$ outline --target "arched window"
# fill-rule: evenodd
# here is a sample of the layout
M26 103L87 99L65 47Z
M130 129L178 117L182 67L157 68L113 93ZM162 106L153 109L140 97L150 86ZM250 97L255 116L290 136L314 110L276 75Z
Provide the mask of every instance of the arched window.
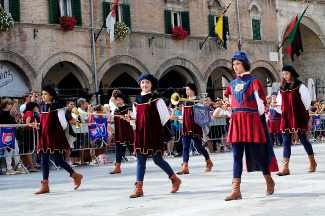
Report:
M251 11L256 12L258 12L259 11L257 6L254 4L253 6L252 4Z
M214 0L212 4L212 6L219 7L221 7L221 5L219 1L218 0Z

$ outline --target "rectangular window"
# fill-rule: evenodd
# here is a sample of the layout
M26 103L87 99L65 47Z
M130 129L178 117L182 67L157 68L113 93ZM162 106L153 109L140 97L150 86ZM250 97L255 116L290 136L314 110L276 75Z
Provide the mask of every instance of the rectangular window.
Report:
M3 10L8 11L9 11L9 0L0 0L0 3Z
M122 14L123 12L122 5L118 4L117 6L116 4L115 15L115 22L123 22L123 14ZM112 2L111 7L113 7L114 3L113 4Z
M219 19L219 17L218 16L214 16L214 27L216 25ZM214 28L215 34L216 35L217 35L216 28Z
M59 16L61 17L62 16L67 16L72 17L72 4L71 0L58 0L59 12L60 12Z
M253 40L261 40L260 27L260 20L254 19L252 19L253 36Z
M176 27L177 26L181 26L180 21L180 14L181 13L172 11L171 14L172 28Z

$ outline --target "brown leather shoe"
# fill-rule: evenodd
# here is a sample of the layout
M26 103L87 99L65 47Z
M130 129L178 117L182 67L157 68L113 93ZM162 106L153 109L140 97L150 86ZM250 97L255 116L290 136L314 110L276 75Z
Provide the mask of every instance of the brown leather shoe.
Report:
M121 173L121 168L120 170L121 163L115 163L115 169L109 173L112 174L116 174Z
M315 172L316 170L317 164L314 158L314 154L310 155L308 155L309 160L310 162L310 166L308 172Z
M39 191L35 192L33 193L35 194L39 194L48 193L50 192L49 185L48 187L49 180L43 180L42 181L41 180L42 186Z
M175 173L179 175L182 174L189 174L188 163L183 163L182 166L184 167L179 171Z
M74 185L73 189L74 187L74 191L75 190L79 187L81 183L81 179L83 178L83 175L80 174L75 171L74 172L71 176L74 180L75 185Z
M289 164L289 162L290 158L283 158L282 163L283 161L283 166L282 170L276 173L278 176L290 175Z
M264 177L266 181L267 188L266 195L269 196L267 195L272 195L274 193L274 189L275 183L271 176L271 173L270 173L266 175L264 175Z
M171 189L170 193L174 193L178 191L182 181L177 177L175 173L169 178L172 180L172 191Z
M227 197L224 198L225 201L235 200L242 199L242 196L240 190L240 186L241 180L240 178L236 178L232 180L233 189L232 190L231 194Z
M213 163L210 158L207 160L206 159L206 163L207 163L205 172L210 171L211 171L212 167L213 167Z
M131 198L135 198L144 196L143 195L143 188L142 190L143 186L143 181L137 181L135 184L136 187L134 191L131 195L128 196Z

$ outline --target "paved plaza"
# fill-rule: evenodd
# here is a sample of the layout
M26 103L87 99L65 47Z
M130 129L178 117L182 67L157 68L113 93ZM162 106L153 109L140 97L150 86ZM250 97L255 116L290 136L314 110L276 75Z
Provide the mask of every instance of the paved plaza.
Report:
M32 194L41 187L42 173L21 174L12 176L0 175L0 188L1 194L0 215L95 215L169 215L288 215L325 215L325 143L313 144L318 165L316 173L307 173L309 162L302 145L296 145L292 147L292 159L290 164L291 176L280 177L272 173L275 183L275 194L271 196L265 196L266 184L261 172L249 173L243 172L241 188L243 200L225 202L223 198L231 193L232 165L232 153L223 153L211 154L211 158L214 163L213 172L204 172L205 164L203 156L191 156L189 163L190 174L181 176L182 184L179 192L170 195L171 183L165 174L153 163L152 159L148 159L144 185L144 197L132 199L127 196L134 191L136 161L122 162L122 174L114 175L108 173L113 170L113 164L101 165L92 165L74 168L85 176L79 190L73 191L73 181L64 170L50 170L50 193L41 195ZM166 158L175 171L181 169L182 158ZM282 147L275 147L275 152L281 168Z

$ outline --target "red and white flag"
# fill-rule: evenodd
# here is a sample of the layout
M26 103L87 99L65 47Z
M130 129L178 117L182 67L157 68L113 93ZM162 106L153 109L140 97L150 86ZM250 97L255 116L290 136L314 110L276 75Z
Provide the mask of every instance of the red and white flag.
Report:
M109 14L106 19L106 23L107 31L110 35L110 42L112 43L114 40L114 31L115 17L116 13L115 12L116 6L119 0L116 0Z

